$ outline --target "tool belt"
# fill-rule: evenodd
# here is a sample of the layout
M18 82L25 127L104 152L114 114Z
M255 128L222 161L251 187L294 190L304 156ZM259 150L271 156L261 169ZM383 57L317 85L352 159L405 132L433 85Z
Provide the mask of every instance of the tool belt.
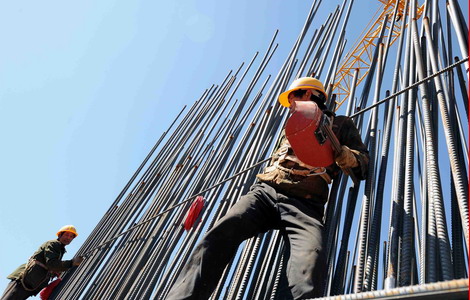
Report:
M284 144L279 148L278 153L279 157L270 168L274 167L291 175L297 175L306 177L313 176L319 176L325 180L328 184L331 183L331 178L326 172L326 167L314 167L307 164L301 161L297 156L289 154L289 148L291 148L290 144L287 139ZM299 166L302 169L294 168L287 168L281 165L285 162L292 162ZM267 172L270 167L266 169Z
M259 174L258 177L262 180L269 180L269 174L273 174L280 171L286 173L293 183L297 182L289 175L297 175L293 177L301 177L320 176L326 183L330 184L332 180L330 176L326 171L326 167L314 167L304 163L301 161L294 155L289 154L290 145L288 141L285 139L280 148L276 152L274 157L275 161L269 166L264 170L264 174ZM288 167L285 165L292 165L292 167Z
M291 168L292 169L286 168L281 166L277 160L273 165L272 167L274 167L278 169L291 175L295 175L307 177L312 176L319 176L327 182L328 184L331 183L331 178L326 172L326 168L322 167L312 169L308 170L302 170ZM269 167L265 170L267 171L270 169Z

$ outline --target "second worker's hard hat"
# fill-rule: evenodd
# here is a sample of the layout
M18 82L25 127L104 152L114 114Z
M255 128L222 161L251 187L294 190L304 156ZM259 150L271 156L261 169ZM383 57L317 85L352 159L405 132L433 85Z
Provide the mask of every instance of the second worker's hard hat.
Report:
M280 94L278 99L281 105L282 105L286 107L290 107L290 103L289 102L288 97L290 93L296 90L305 89L313 89L320 92L320 93L324 95L324 101L326 101L327 97L323 84L317 79L312 77L303 77L297 79L293 81L288 90Z
M58 233L57 231L57 236L60 236L62 233L67 232L73 233L76 236L74 237L78 236L77 230L76 230L75 226L71 225L66 225L59 229Z

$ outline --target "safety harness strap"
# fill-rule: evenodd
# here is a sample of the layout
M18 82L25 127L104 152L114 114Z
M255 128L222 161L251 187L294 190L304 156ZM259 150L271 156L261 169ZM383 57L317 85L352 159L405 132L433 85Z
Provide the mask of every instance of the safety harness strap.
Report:
M41 281L36 287L32 288L27 287L24 281L25 277L24 274L28 269L29 268L36 264L45 269L48 271L50 271L49 270L46 265L35 259L31 258L30 259L27 264L25 269L21 275L20 277L20 281L24 289L28 291L34 291L40 287L47 279L48 281L50 277L49 276L45 276L44 280Z
M295 175L308 177L311 176L320 176L329 184L332 180L327 172L325 167L314 167L304 163L297 158L297 156L289 154L289 149L291 149L291 145L287 139L285 139L276 154L277 158L272 165L266 168L264 173L268 173L273 171L277 169L287 173L291 175ZM290 168L287 168L282 165L286 162L292 162L296 165ZM296 168L297 166L303 169Z

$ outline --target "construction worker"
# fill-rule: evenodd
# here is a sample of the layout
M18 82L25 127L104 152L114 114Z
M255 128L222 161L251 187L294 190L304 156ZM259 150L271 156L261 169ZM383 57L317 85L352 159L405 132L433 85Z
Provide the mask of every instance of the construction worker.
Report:
M280 105L293 108L298 101L314 101L323 112L333 120L332 129L342 146L340 153L334 153L335 162L320 171L315 167L304 164L296 156L284 133L278 147L272 158L271 163L262 174L257 174L258 182L253 185L248 193L240 198L228 212L205 235L192 254L176 282L172 287L167 298L172 300L189 299L208 299L215 288L223 271L235 254L242 241L272 229L279 229L285 238L287 261L287 276L289 295L282 298L304 299L322 296L327 272L323 243L323 225L324 205L327 201L329 192L329 182L339 174L340 168L350 168L358 180L362 180L366 178L369 158L367 149L361 140L359 132L350 118L343 116L336 116L328 110L325 104L327 96L320 81L311 77L304 77L294 81L286 92L279 96Z
M57 239L50 240L42 244L36 252L31 257L27 263L20 266L6 278L11 280L0 300L21 300L37 294L47 285L52 277L57 276L62 272L67 270L74 266L79 266L84 257L79 256L75 257L71 260L62 261L62 257L66 251L65 246L69 245L74 238L78 236L76 229L73 225L66 225L59 229L57 233Z

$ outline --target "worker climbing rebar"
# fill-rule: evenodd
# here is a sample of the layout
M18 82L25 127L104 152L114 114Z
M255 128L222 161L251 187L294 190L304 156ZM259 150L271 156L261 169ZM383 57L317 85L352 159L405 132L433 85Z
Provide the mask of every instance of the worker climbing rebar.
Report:
M257 174L258 182L253 185L248 193L240 198L238 202L210 230L196 248L183 271L170 291L167 299L208 299L214 290L225 267L235 254L241 241L272 229L280 230L286 242L288 257L287 276L290 290L285 297L296 299L303 299L323 295L326 268L323 247L323 213L329 190L328 185L340 173L340 168L350 168L358 179L365 179L369 159L367 149L361 140L359 132L350 118L343 116L336 116L328 110L325 104L327 96L320 80L310 77L296 79L287 90L279 96L279 103L294 112L297 105L312 101L328 119L332 119L332 129L341 144L341 151L334 153L335 163L331 163L327 166L311 166L299 160L295 153L296 147L304 145L289 144L289 136L283 133L279 145L269 165L262 174ZM315 155L314 148L311 155ZM306 131L311 135L315 133Z
M7 278L11 280L0 300L19 300L26 299L31 296L36 295L49 284L50 279L75 266L79 266L83 260L83 257L77 256L70 260L63 261L62 258L66 251L65 246L69 245L78 235L76 228L72 225L64 225L57 233L57 239L50 240L43 243L35 253L30 258L27 263L21 265L13 272Z
M465 182L468 175L468 130L465 126L468 80L464 75L468 62L465 38L455 38L458 32L466 32L468 20L460 12L459 1L432 1L422 6L410 1L383 1L375 20L349 52L345 47L346 41L357 28L348 24L341 12L354 1L347 0L330 15L316 13L321 1L315 0L291 51L274 77L262 75L270 59L275 57L277 30L256 71L251 69L258 52L249 64L245 63L205 91L184 116L181 112L158 141L78 252L87 258L87 264L63 276L64 280L51 297L57 299L168 299L169 292L178 278L186 275L184 268L205 232L224 220L237 200L247 193L261 167L270 157L289 112L275 100L294 78L314 73L321 80L329 96L325 106L337 112L345 99L348 105L345 114L354 120L369 151L368 175L364 185L351 183L345 176L338 176L330 186L323 227L327 269L324 273L327 283L323 296L362 293L343 297L363 299L388 295L426 295L439 293L437 297L467 295L468 280L441 281L447 278L468 278L467 262L468 210ZM223 272L212 294L211 299L283 299L287 288L285 272L288 261L284 255L290 241L282 240L283 230L258 235L243 243ZM311 166L321 166L304 159L288 129L294 117L290 116L284 131L297 158ZM206 200L199 217L191 214L191 203L198 195ZM298 101L293 114L316 114L304 109L311 101ZM323 16L328 19L313 32L311 27ZM425 31L424 16L429 17L431 33ZM354 14L354 6L351 18L365 18L366 14ZM336 29L342 18L344 22L340 35ZM451 79L456 71L459 81L457 86ZM341 70L354 71L355 78L350 84L350 73ZM337 46L333 52L328 50L336 38ZM371 94L374 77L376 82L373 98ZM183 221L190 214L194 223ZM337 86L339 75L345 84ZM326 153L331 165L335 158ZM442 151L446 143L451 151ZM328 67L326 77L321 71ZM301 141L318 137L311 135Z

